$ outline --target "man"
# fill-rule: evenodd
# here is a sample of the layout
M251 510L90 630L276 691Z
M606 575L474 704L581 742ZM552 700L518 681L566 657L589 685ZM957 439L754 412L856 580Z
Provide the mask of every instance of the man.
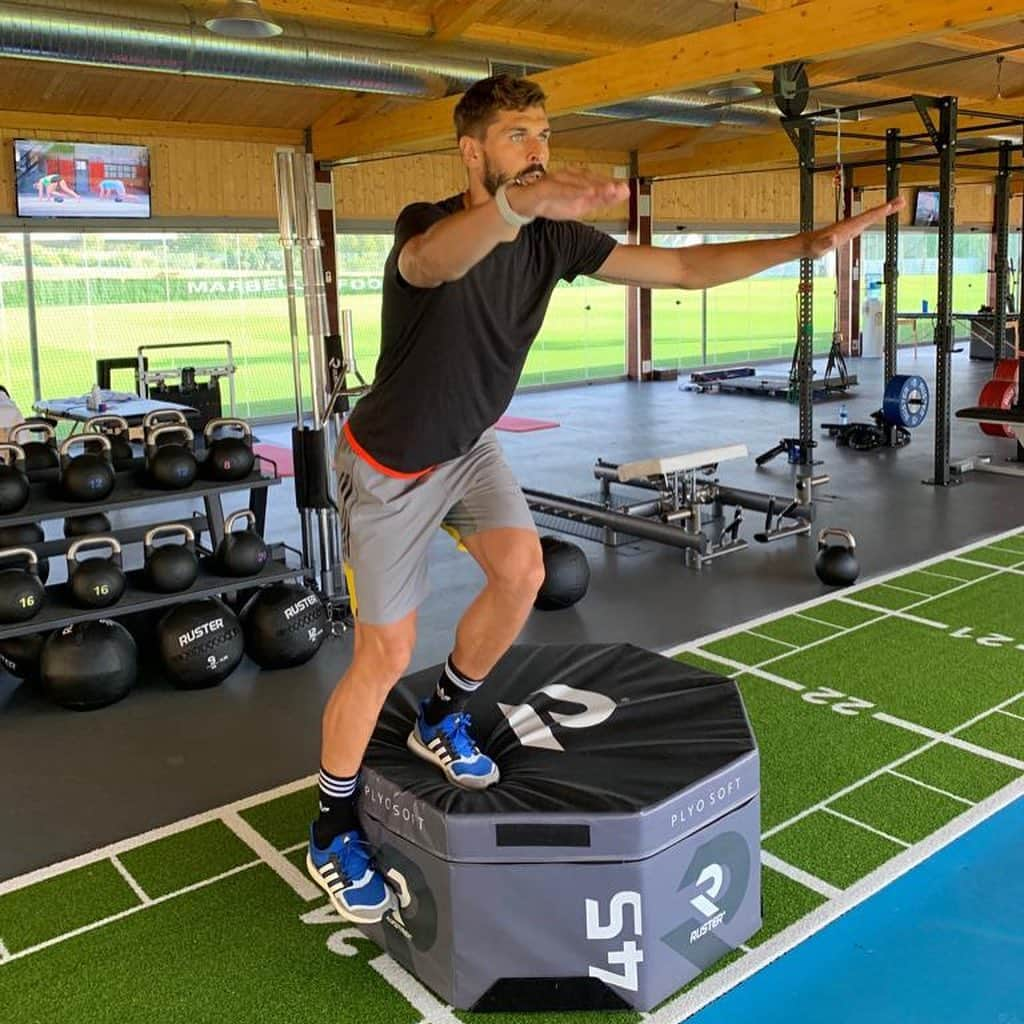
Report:
M393 901L361 835L356 811L358 771L382 704L407 667L415 645L416 610L427 591L426 549L439 526L450 530L480 565L487 582L458 623L454 645L432 697L423 702L407 742L412 753L436 765L452 784L479 790L499 781L499 768L474 742L465 703L519 634L545 575L538 535L523 495L497 444L492 426L507 407L557 281L585 274L607 282L653 287L708 288L802 256L821 256L899 207L894 203L823 231L789 238L675 249L623 245L577 220L628 197L628 186L581 170L547 171L550 132L541 89L528 80L497 75L470 87L455 110L456 136L469 179L466 192L437 203L416 203L401 211L384 274L381 350L373 387L352 412L336 455L347 571L356 618L354 658L327 705L323 721L319 817L312 827L306 866L343 918L362 924L381 920Z
M36 183L36 190L40 200L63 201L62 195L66 195L80 200L80 196L66 182L61 174L55 173L41 177Z

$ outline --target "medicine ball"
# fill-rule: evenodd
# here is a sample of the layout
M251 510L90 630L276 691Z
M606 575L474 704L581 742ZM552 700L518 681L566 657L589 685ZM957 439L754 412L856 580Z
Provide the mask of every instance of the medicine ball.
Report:
M236 615L217 598L185 602L166 613L158 625L158 642L162 667L173 685L180 689L198 689L218 685L235 669L243 657L244 643L241 626Z
M56 703L72 710L93 710L115 703L127 695L137 680L137 652L135 643L128 631L116 621L103 619L74 624L52 633L43 644L40 660L40 677L43 690Z
M590 569L585 553L578 545L547 535L540 539L546 576L534 602L535 607L540 610L555 610L567 608L575 604L587 593L590 577Z
M32 685L39 684L39 666L41 650L47 636L45 632L34 634L25 634L0 641L0 666L10 674Z
M269 669L298 666L310 660L320 647L326 635L327 615L324 604L316 593L308 588L297 584L282 583L267 587L251 598L242 611L246 653L261 667Z

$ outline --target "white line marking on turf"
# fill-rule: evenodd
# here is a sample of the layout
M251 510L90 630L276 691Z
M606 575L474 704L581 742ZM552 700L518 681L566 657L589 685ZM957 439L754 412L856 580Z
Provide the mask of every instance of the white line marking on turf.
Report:
M841 597L842 602L869 610L883 613L888 617L894 617L944 631L949 629L948 624L914 615L901 610L888 609L850 598ZM942 595L933 595L933 597L946 596Z
M889 768L888 774L914 784L919 787L929 790L963 804L967 806L975 806L976 802L948 791L924 782L909 775L890 769Z
M841 630L845 628L833 622L831 622L808 615L805 613L796 613L797 618L798 617L832 629L833 630Z
M953 733L944 734L884 713L876 713L872 717L878 720L958 748L983 758L999 762L1024 772L1024 761L1012 757L957 738ZM1000 709L996 708L985 712L979 719L994 713ZM960 726L956 731L968 726ZM1020 699L1016 695L1012 700Z
M140 904L105 918L95 921L71 931L11 954L6 962L13 962L23 957L28 956L133 915L154 906L209 886L241 872L263 865L262 861L256 860L235 867L209 879L203 880L176 891L153 899L147 904Z
M1013 575L1024 575L1024 570L1014 567L1000 565L972 559L962 556L957 556L957 561L988 569L997 574L1001 573Z
M71 870L89 865L160 839L183 832L221 818L225 812L244 810L315 785L318 776L313 774L265 792L216 808L114 843L107 846L30 872L23 875L0 882L0 896L57 876Z
M153 902L138 882L124 866L117 855L111 855L110 860L129 886L144 905L148 905Z
M997 713L1022 721L1024 721L1024 716L1019 715L1012 712L1007 711L1003 709L999 709Z
M935 595L909 588L889 583L884 583L879 585L881 586L898 591L918 596L923 598L928 597L934 597Z
M901 852L832 900L825 903L758 947L751 953L739 959L684 994L662 1006L650 1019L650 1024L676 1024L695 1013L834 921L985 820L1024 795L1024 779L1020 779L959 816L924 840Z
M415 978L388 955L384 954L370 961L370 965L384 980L401 994L431 1024L462 1024L451 1009L439 1000Z
M793 650L800 650L800 645L794 644L769 636L763 634L754 630L748 630L749 634L765 641L777 644Z
M0 963L3 963L10 959L11 954L2 940L0 938Z
M741 944L737 947L745 953L750 953L754 950L745 944Z
M226 811L222 816L223 822L238 838L252 849L302 900L309 901L322 898L323 892L309 877L292 863L255 829L245 821L234 811Z
M788 679L732 660L719 655L708 652L702 652L702 656L736 669L738 674L741 672L751 674L795 692L801 692L806 689L804 685Z
M954 581L959 583L970 582L963 577L957 576L951 574L938 572L926 569L920 569L916 571L929 576L942 579Z
M875 834L891 842L904 848L909 848L912 844L897 838L860 820L837 811L831 807L825 806L822 811L847 822L862 829Z
M763 865L777 872L831 900L841 896L842 890L833 886L829 883L801 869L782 860L774 854L762 849L761 854L761 861Z

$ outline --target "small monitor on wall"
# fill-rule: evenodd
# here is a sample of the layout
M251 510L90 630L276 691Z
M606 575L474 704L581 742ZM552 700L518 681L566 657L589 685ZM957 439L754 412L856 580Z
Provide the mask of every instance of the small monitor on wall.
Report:
M939 190L918 189L916 196L915 211L913 225L923 227L933 227L939 225Z
M18 139L14 141L17 211L18 216L33 218L101 218L146 219L151 216L149 150L146 146Z

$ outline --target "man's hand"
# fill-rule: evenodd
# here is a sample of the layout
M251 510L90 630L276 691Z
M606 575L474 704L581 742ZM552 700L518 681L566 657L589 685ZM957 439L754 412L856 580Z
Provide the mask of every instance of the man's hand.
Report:
M889 216L905 208L906 202L902 197L873 208L857 216L836 223L828 227L807 233L801 237L804 241L804 257L818 258L837 248L841 247L871 226L884 220Z
M566 168L546 174L535 182L524 184L510 184L505 195L514 211L525 216L536 216L556 220L576 220L596 211L627 199L629 195L629 187L627 183L606 178L578 168Z

